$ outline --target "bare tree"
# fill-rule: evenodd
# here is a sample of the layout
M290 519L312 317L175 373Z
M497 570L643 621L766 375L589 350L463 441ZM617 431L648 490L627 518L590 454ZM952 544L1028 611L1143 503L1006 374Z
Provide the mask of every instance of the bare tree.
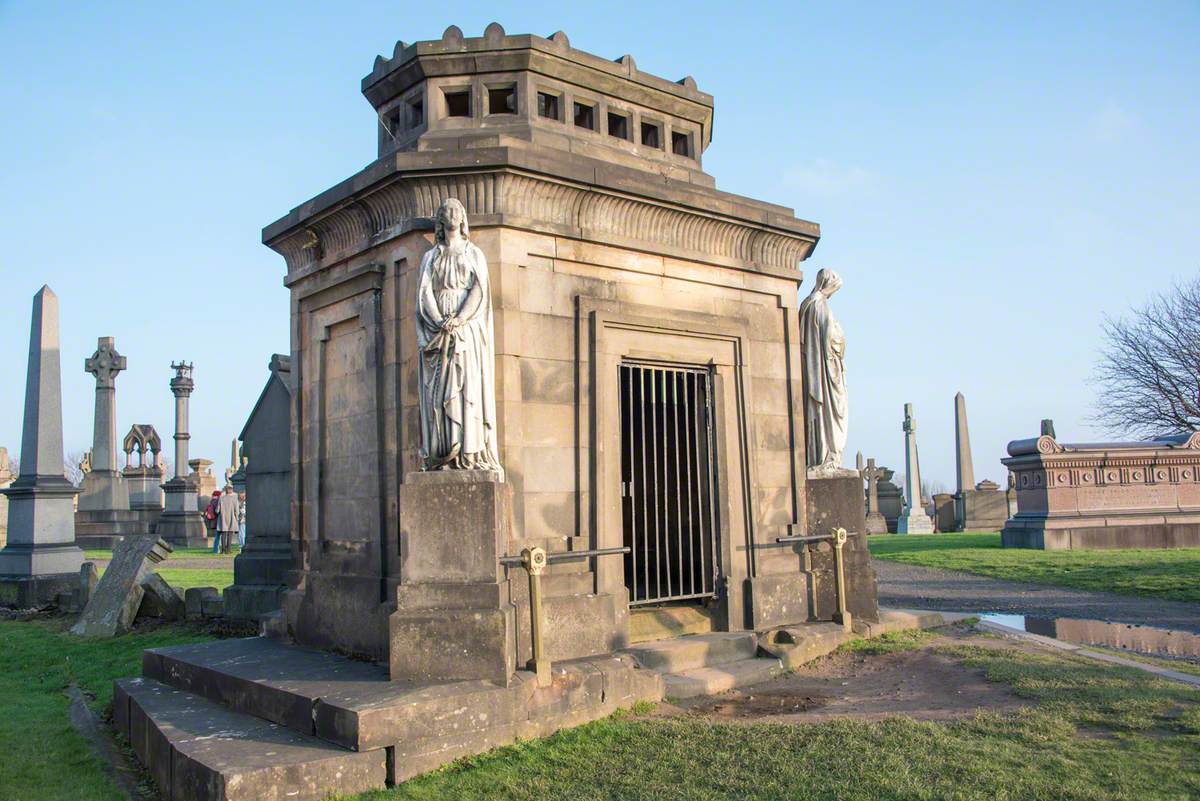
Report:
M65 476L70 483L77 487L82 485L85 473L82 467L82 463L87 455L86 451L71 451L66 456L64 460L64 472Z
M1094 376L1099 393L1093 419L1114 433L1147 437L1200 429L1200 276L1153 297L1143 305L1118 318L1106 317L1103 326L1105 345Z

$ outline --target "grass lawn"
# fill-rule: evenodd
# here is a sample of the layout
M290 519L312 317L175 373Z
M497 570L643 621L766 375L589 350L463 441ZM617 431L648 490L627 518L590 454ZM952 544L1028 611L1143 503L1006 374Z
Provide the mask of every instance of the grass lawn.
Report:
M1200 790L1200 691L1126 669L1109 667L1062 655L1003 651L971 645L943 646L943 652L985 673L1035 706L1008 716L990 714L952 723L919 722L899 717L879 722L841 721L801 726L774 724L718 724L623 715L460 762L391 790L363 794L362 801L465 799L742 799L985 800L1048 799L1102 801L1197 798ZM922 646L923 636L903 635L890 641L857 646L871 654Z
M875 557L916 565L957 570L1008 580L1034 582L1088 590L1102 590L1125 594L1181 601L1200 602L1200 549L1115 550L1111 551L1048 551L1000 548L1000 533L949 533L932 535L876 535L869 538L870 551Z
M541 740L512 746L457 763L393 789L362 795L359 801L400 801L404 799L815 799L1011 801L1029 799L1108 801L1197 798L1200 788L1200 691L1128 669L1081 660L1065 654L992 649L971 642L933 645L928 634L903 634L851 646L870 655L931 646L1001 682L1034 706L1010 715L989 714L949 723L916 722L902 717L875 722L845 720L809 725L718 723L626 713ZM0 622L0 753L0 799L17 801L117 799L121 796L66 719L65 687L75 682L94 696L97 710L111 702L111 679L138 674L142 648L204 639L183 625L110 640L81 641L64 632L65 620L45 622Z
M198 548L176 549L157 571L169 584L182 591L194 587L210 586L222 589L232 584L234 579L233 558L238 552L236 546L232 554L224 555L214 555L210 549ZM111 551L103 550L87 550L84 557L89 560L111 560ZM105 561L97 566L100 573L104 572ZM212 568L213 560L220 560L221 566Z
M28 622L0 621L0 733L0 799L7 801L36 801L40 799L117 800L123 798L83 739L68 723L65 689L74 682L95 699L93 706L99 711L110 705L113 679L140 674L142 649L208 639L182 625L108 640L82 640L66 632L68 618Z

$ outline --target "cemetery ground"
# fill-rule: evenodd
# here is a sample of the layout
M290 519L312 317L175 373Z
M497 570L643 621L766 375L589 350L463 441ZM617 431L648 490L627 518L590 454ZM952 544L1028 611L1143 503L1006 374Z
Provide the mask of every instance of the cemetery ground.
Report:
M872 557L921 567L960 571L1009 581L1024 582L1174 601L1200 603L1200 548L1175 549L1049 551L1001 547L999 532L969 532L929 535L875 535L869 538Z
M1200 689L1022 642L992 637L968 622L930 632L910 632L850 643L837 652L772 681L714 697L644 706L543 740L522 743L459 762L390 790L363 795L359 801L414 799L944 799L1186 799L1200 795ZM120 799L122 795L100 759L67 720L68 687L79 686L97 715L107 716L114 678L138 674L143 648L203 640L213 634L188 624L140 626L131 634L108 640L81 640L66 633L72 618L62 616L0 621L0 748L9 756L0 762L0 799Z

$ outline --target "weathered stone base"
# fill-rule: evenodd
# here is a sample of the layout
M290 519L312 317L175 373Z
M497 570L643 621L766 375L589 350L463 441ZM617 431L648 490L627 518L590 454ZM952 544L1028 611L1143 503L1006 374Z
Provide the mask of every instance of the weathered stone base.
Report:
M157 513L152 518L139 512L130 510L103 510L101 511L76 511L75 516L76 543L82 548L93 549L110 549L127 536L142 536L149 535L157 518Z
M331 795L352 794L402 781L463 757L600 718L644 700L657 701L663 697L662 676L639 668L629 655L614 655L554 664L552 687L538 688L531 672L518 672L508 688L487 682L409 683L389 681L383 667L257 638L147 650L143 657L143 677L115 682L113 720L169 801L230 801L266 798L317 801Z
M907 514L901 515L898 519L896 533L903 534L930 534L934 533L934 527L931 518L922 512L912 514Z
M73 573L36 576L0 576L0 608L28 609L45 607L55 603L64 594L74 594L79 585L79 573Z
M1019 516L1009 520L1001 533L1003 547L1054 550L1200 548L1200 520L1193 515L1188 515L1190 522L1169 522L1160 516L1129 518L1114 517L1095 525L1093 519L1082 519L1073 523L1064 520L1024 519Z
M861 479L856 475L845 477L810 479L806 485L808 535L825 535L840 527L853 534L843 548L844 569L847 586L847 608L854 620L873 621L878 620L878 593L876 579L870 560L866 530L865 509L862 499ZM832 546L828 541L808 546L810 621L832 620L837 609L835 559Z
M884 534L888 533L888 526L886 518L880 512L872 512L867 515L865 519L865 527L868 534Z
M277 612L281 607L286 586L240 586L234 585L225 588L223 592L225 616L236 619L252 621L257 620L263 615Z
M186 511L180 512L166 509L159 518L156 529L157 536L165 540L175 547L209 547L212 543L204 524L204 520L199 511Z

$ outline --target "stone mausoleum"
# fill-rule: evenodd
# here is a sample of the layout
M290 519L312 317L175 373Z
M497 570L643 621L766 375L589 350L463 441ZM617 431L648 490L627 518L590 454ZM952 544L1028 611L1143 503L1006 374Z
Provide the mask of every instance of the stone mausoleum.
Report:
M189 744L141 732L206 731L185 702L199 694L216 703L210 726L233 725L221 715L250 713L343 750L304 757L306 794L338 770L340 793L400 780L460 755L596 717L639 698L662 697L662 672L682 671L672 695L721 689L686 670L722 656L744 666L721 674L731 682L764 677L759 649L794 642L805 625L840 631L878 618L875 584L866 544L861 478L851 470L811 470L806 453L804 364L798 313L803 264L819 240L820 228L784 207L722 192L701 163L713 135L713 100L689 77L673 82L640 71L630 55L612 61L573 49L564 34L509 36L494 22L479 39L450 26L439 40L397 45L362 81L362 92L378 113L378 155L370 165L264 228L263 241L285 259L291 302L290 398L291 564L280 616L267 626L278 637L147 651L144 678L118 684L115 716L145 762L175 761L176 798L210 798L188 781L227 782L245 746L222 762L213 739ZM454 225L477 251L494 347L494 412L484 411L502 469L423 470L420 360L430 352L418 339L418 279L453 199L466 211ZM540 654L532 643L531 619L540 620ZM829 539L840 528L851 533L843 548ZM530 572L540 580L532 616Z

